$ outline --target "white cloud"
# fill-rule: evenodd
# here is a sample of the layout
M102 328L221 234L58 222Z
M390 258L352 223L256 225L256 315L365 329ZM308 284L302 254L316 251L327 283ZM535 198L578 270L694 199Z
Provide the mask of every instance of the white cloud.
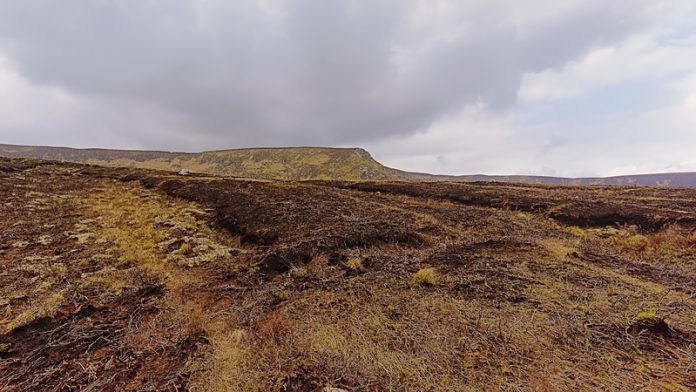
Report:
M629 82L637 82L642 83L651 82L692 70L696 61L696 45L686 46L673 44L661 45L653 35L641 35L632 38L616 47L602 47L594 50L581 60L571 62L561 69L549 69L536 73L528 73L524 75L518 96L521 102L531 103L541 101L551 101L574 98L604 87Z
M425 131L408 137L395 137L371 143L366 147L388 166L414 171L426 171L445 174L494 173L501 174L539 172L548 171L534 164L535 155L546 147L537 143L538 139L531 135L544 131L530 126L520 126L524 116L519 112L496 113L483 103L476 103L465 107L458 111L440 119Z
M490 111L485 105L472 105L435 123L426 131L407 138L385 140L370 145L376 156L392 166L411 170L450 174L471 174L475 173L504 174L553 175L572 177L589 176L602 176L677 171L696 171L696 114L696 71L675 79L663 86L668 97L663 104L647 110L611 112L601 116L602 122L590 121L590 126L574 124L563 119L551 121L547 118L554 108L546 108L536 111L527 107L514 109L502 114Z

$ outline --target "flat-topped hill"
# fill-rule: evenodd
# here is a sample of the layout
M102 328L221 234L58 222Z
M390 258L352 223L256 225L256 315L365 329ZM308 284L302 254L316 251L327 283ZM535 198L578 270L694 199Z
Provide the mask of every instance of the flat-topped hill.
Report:
M407 174L384 166L372 158L366 150L357 148L290 147L286 148L251 148L201 152L197 153L98 149L79 149L60 147L45 147L0 145L0 156L12 158L33 158L91 164L114 167L128 167L177 171L183 168L199 173L238 177L292 180L383 180L408 179Z

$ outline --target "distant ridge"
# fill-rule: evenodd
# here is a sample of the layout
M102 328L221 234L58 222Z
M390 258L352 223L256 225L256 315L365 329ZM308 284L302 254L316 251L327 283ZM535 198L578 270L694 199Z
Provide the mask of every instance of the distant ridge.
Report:
M117 150L94 148L80 149L61 147L27 146L5 145L0 144L0 156L11 158L29 158L73 162L116 167L131 167L177 171L183 168L199 173L248 178L291 180L333 180L356 181L379 180L410 180L409 174L385 167L374 159L366 150L359 148L290 147L268 148L251 148L211 151L195 153L154 151Z
M662 173L600 177L571 178L542 176L500 176L472 175L456 176L454 181L473 182L479 181L492 182L501 182L531 184L561 185L570 186L645 186L660 187L683 188L696 188L696 172L682 172L680 173Z
M470 175L455 176L408 172L386 167L372 157L369 152L361 148L289 147L249 148L209 151L194 153L157 151L119 150L96 148L80 149L64 147L26 146L0 144L0 156L10 158L32 158L118 167L132 167L176 171L185 168L197 173L248 178L290 180L383 181L447 181L470 182L501 182L531 184L566 185L641 186L676 187L696 187L696 173L665 173L606 177L572 178L541 176L504 176Z

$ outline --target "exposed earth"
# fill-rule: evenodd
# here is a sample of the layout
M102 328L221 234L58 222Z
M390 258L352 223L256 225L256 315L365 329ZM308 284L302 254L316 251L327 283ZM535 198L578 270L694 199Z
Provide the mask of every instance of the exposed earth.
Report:
M152 170L102 167L24 159L0 159L0 391L448 391L645 390L692 391L696 383L696 190L616 187L572 187L483 183L329 182L293 182L234 179L200 175L184 176Z

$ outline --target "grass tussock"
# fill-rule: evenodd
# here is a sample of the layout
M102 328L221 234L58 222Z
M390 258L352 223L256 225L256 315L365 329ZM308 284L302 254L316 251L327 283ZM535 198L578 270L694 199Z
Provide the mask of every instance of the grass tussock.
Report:
M363 262L363 260L357 257L351 257L346 261L346 266L347 264L348 268L354 271L361 271L365 269Z
M438 283L438 276L434 268L423 268L413 275L411 282L413 285L421 287L424 286L432 286Z
M192 247L191 246L188 242L185 242L181 244L178 250L178 253L182 255L190 255L192 251Z
M656 311L656 310L652 309L649 309L641 311L636 315L636 321L643 321L651 319L655 319L660 318L660 317Z

